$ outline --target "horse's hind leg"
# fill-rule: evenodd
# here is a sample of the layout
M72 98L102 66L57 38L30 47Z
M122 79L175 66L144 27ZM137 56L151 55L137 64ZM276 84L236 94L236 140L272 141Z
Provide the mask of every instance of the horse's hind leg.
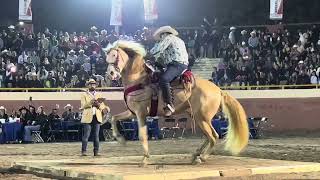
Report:
M206 161L206 160L211 153L213 148L216 143L216 141L219 137L215 130L214 129L211 124L206 121L202 121L204 129L204 132L208 138L209 143L208 144L206 148L205 147L200 157L200 158L202 161Z
M192 164L197 164L198 162L196 161L199 161L200 156L203 152L204 150L208 145L209 141L207 137L205 137L205 139L203 143L201 145L192 156Z
M202 130L206 137L206 140L199 149L198 148L195 154L194 153L193 161L192 163L194 164L201 163L201 161L205 161L210 153L211 153L213 147L216 143L216 139L218 138L218 135L213 128L209 123L211 123L211 120L208 120L200 115L201 114L196 114L198 115L194 118L197 118L197 123L201 130Z

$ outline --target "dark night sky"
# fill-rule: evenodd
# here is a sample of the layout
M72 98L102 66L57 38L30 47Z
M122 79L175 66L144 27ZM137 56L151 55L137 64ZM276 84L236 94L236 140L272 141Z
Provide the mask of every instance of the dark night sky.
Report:
M234 25L243 24L263 24L270 23L268 20L269 0L158 0L159 18L156 24L167 24L179 26L193 26L200 25L204 15L211 19L218 17L223 24L230 24ZM95 25L101 28L108 28L110 12L110 4L111 0L33 0L33 11L34 23L36 30L46 27L70 31L78 31L85 30L91 26ZM320 4L320 0L285 0L285 21L290 22L312 22L320 20L319 10ZM124 0L124 28L133 30L144 25L143 14L143 0ZM0 26L6 26L17 22L18 16L18 0L0 0Z

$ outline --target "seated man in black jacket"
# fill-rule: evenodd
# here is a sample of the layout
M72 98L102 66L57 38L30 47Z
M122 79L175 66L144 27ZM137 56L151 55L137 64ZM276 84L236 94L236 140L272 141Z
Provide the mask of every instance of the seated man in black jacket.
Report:
M36 112L35 111L35 107L30 105L29 107L29 111L27 113L25 117L25 119L27 122L27 123L24 127L24 136L23 140L25 143L29 143L32 142L32 131L39 131L41 127L41 124L38 122L36 121L38 120L37 117L38 116Z

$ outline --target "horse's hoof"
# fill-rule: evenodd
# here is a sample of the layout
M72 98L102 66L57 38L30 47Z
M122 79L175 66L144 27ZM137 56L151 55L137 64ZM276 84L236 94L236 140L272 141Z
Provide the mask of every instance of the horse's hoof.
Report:
M143 162L139 164L139 167L142 168L147 167L148 164Z
M192 162L192 165L198 165L202 163L202 161L200 157L195 158Z
M202 162L206 162L208 158L208 156L206 155L204 156L200 156L200 159Z
M144 156L141 163L140 162L139 167L145 167L149 164L149 160L148 162L150 156L148 155L144 155Z

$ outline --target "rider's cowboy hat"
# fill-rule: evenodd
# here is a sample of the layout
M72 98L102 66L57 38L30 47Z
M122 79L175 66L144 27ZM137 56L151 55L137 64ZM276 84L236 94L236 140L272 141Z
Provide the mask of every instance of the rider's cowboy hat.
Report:
M165 26L161 27L154 32L153 36L155 40L160 40L160 35L164 33L169 33L175 35L176 37L179 33L174 29L170 26Z

